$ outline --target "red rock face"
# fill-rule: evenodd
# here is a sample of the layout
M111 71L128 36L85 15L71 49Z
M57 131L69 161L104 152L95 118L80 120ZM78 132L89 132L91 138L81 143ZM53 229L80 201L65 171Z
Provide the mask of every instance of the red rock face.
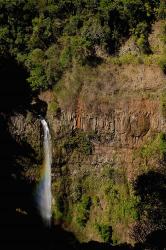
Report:
M77 95L75 101L73 97L73 103L68 103L68 105L59 98L59 103L63 112L60 119L53 118L52 123L55 133L59 133L63 123L65 130L79 128L86 132L95 132L100 135L102 143L116 144L116 146L132 148L135 147L140 146L141 142L148 138L151 132L161 131L163 128L161 112L160 101L158 97L160 90L163 86L164 82L164 77L161 71L157 68L152 68L142 65L134 67L135 66L128 66L109 68L107 64L105 69L98 69L97 75L95 75L93 83L84 82L80 92ZM50 97L45 100L50 103Z
M48 113L48 118L54 132L54 136L62 135L76 129L80 129L87 133L92 133L96 134L98 139L92 142L93 144L93 157L101 156L110 162L116 153L118 156L118 162L125 162L125 165L130 168L132 154L136 149L141 147L145 143L155 134L161 131L165 131L164 118L162 117L161 108L160 96L164 85L165 77L159 68L142 65L117 66L109 65L99 67L95 72L90 72L92 79L86 79L85 76L86 72L81 76L82 86L72 99L62 99L54 92L62 112L58 119L55 114ZM42 96L49 97L44 99L49 105L52 94L47 93ZM72 87L72 81L65 77L69 80L67 85L70 86L69 91Z

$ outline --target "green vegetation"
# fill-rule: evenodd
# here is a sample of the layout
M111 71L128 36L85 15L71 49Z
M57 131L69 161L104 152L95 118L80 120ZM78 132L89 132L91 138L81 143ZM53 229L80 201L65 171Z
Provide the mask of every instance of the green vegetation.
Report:
M160 59L158 63L164 73L166 74L166 49L164 46L163 54ZM163 33L161 39L163 42L165 46L166 44L166 22L163 27Z
M84 194L82 197L81 202L80 201L77 205L77 213L76 211L77 215L76 220L79 226L81 227L85 227L86 224L89 218L89 214L91 205L91 198L88 196Z
M165 0L161 0L160 3L158 11L158 16L163 19L165 19L166 17L166 4Z
M64 214L63 211L64 213L64 207L63 200L61 196L57 196L56 199L55 203L53 207L53 212L52 210L53 217L55 220L59 220L63 218Z
M111 242L112 232L112 228L108 225L101 224L97 224L95 225L97 230L101 237L104 242Z
M160 100L162 114L165 119L166 115L166 92L165 89L161 95Z
M113 184L110 180L110 183L107 183L107 184L104 191L105 193L106 198L109 205L109 214L111 223L114 225L117 223L122 223L126 224L126 225L135 220L138 218L137 207L139 200L139 198L134 195L129 188L128 183L117 183Z
M141 149L140 153L142 157L147 159L152 157L153 155L153 157L158 156L161 158L163 158L163 157L166 152L166 145L165 134L161 132L162 133L160 133L151 141L144 145Z
M57 178L52 184L52 192L55 193L56 193L56 195L53 199L52 206L52 218L56 221L63 220L65 215L64 213L65 207L65 203L63 198L63 194L61 188L62 184L60 179Z
M90 75L90 71L89 67L84 66L80 66L77 62L70 71L66 72L65 76L60 80L58 82L53 88L54 93L59 103L62 103L67 106L70 105L75 105L80 89L84 82L86 77L85 72L86 71L88 76Z
M18 62L23 63L29 73L28 81L33 90L44 89L51 87L59 80L66 69L72 67L76 61L82 65L87 64L94 65L99 62L96 50L97 46L108 54L116 52L123 40L131 35L135 37L137 43L143 53L149 53L148 39L148 35L151 25L156 18L165 18L165 0L148 0L144 1L140 0L135 1L131 0L115 0L111 1L103 0L98 1L88 0L79 1L75 0L70 0L66 1L62 0L41 0L37 1L33 0L0 0L0 7L1 13L0 18L0 55L4 57L12 56L16 58Z
M166 55L162 57L161 57L159 61L159 65L163 72L166 74Z
M139 215L138 208L140 202L140 198L134 194L133 187L126 179L126 175L123 168L114 169L116 168L109 164L105 164L102 171L98 175L93 173L92 166L87 167L87 165L85 170L83 164L78 173L74 175L70 181L68 180L68 186L70 190L68 194L68 200L66 203L63 216L63 220L69 224L71 228L76 229L81 233L81 230L85 230L85 233L88 230L92 231L96 236L100 236L104 242L111 242L112 237L116 243L118 241L122 232L117 228L129 228L133 223L139 219ZM85 175L81 178L81 174L87 171ZM62 181L64 184L65 180ZM69 216L70 220L67 219Z
M136 150L135 151L133 155L133 160L138 160L139 158L139 168L137 168L137 174L140 175L146 173L151 170L155 170L156 167L159 168L161 167L164 161L166 152L166 138L164 133L163 132L159 132L161 133L153 134L151 137L147 142L143 144L143 146Z
M49 102L48 107L48 112L49 110L52 114L53 113L57 112L59 107L58 106L57 102L54 100L51 102Z
M111 57L107 60L110 62L116 65L120 65L118 66L125 64L139 64L143 63L143 57L141 56L137 56L130 53L127 53L121 56L117 56Z
M73 131L73 135L72 133L69 137L68 136L64 144L64 148L65 148L67 152L71 152L75 150L76 150L81 153L85 155L87 155L91 154L92 150L92 145L88 136L86 133L80 130Z

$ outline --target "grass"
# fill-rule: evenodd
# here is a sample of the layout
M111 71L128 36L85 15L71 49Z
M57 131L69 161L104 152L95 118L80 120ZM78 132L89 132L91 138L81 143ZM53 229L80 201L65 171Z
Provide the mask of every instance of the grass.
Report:
M150 141L146 144L140 149L140 154L142 158L146 158L147 159L152 157L159 156L161 158L163 157L166 152L166 142L164 133L160 132L160 133L156 135L156 137L152 140Z
M129 191L128 185L127 183L121 184L113 184L111 183L109 187L106 188L105 193L109 206L110 214L110 219L113 224L119 223L123 223L128 224L132 221L136 220L138 217L137 210L136 208L139 201L139 198L135 196L131 193Z
M138 64L143 63L142 58L138 56L134 55L130 53L126 53L126 54L119 56L112 57L108 58L108 62L116 65L120 65L118 66L125 64Z
M109 241L111 244L112 232L112 227L110 225L102 224L95 224L95 227L100 236L103 241L108 243Z
M54 86L53 90L58 102L62 107L65 106L72 107L75 103L79 94L79 91L84 82L84 78L86 77L85 71L87 71L86 67L81 66L77 64L74 64L72 70L65 73L63 78Z
M57 102L55 101L51 101L53 102L49 102L48 105L48 111L52 113L56 112L58 110L59 106Z
M61 197L59 196L57 196L55 202L55 203L52 210L52 214L53 218L57 221L63 219L64 214L63 213L63 201Z
M155 54L151 54L147 55L145 54L135 55L128 53L120 56L111 57L107 59L107 62L112 64L120 66L122 65L131 64L136 65L143 64L148 66L153 65L159 66L165 74L166 72L166 58L165 54L160 55Z
M91 205L91 198L88 196L84 194L82 197L81 202L80 201L77 205L77 214L76 221L80 227L85 227L86 224L89 218L89 214Z
M97 177L93 178L89 176L84 180L84 185L86 192L90 192L93 202L92 212L94 208L94 210L100 211L101 207L100 203L105 204L105 209L101 212L105 214L98 218L97 219L97 225L107 225L107 230L109 226L113 226L113 230L117 224L122 224L128 226L139 218L139 213L138 215L137 207L139 203L139 197L135 196L132 190L132 186L128 183L125 177L125 173L120 169L115 169L111 166L106 165L101 174ZM104 236L106 227L100 227L98 226L97 230L103 240L107 242L108 234L106 233L107 236ZM118 238L118 234L116 231L112 231L115 238ZM94 187L96 182L98 184L98 188Z
M166 152L166 137L164 133L162 132L159 133L151 135L151 139L150 139L139 148L134 151L133 154L133 160L140 163L136 166L136 168L137 175L145 174L146 173L159 167L162 163L165 158Z

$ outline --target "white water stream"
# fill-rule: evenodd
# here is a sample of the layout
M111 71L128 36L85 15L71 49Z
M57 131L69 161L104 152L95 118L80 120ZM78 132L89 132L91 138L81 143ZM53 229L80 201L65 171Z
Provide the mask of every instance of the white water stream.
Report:
M38 205L39 211L44 223L48 226L50 226L51 222L51 202L52 198L51 191L51 168L52 158L51 141L51 137L49 131L49 129L47 123L44 119L41 119L42 126L43 128L44 133L43 152L44 150L43 157L44 155L42 174L40 183L37 191L37 195Z

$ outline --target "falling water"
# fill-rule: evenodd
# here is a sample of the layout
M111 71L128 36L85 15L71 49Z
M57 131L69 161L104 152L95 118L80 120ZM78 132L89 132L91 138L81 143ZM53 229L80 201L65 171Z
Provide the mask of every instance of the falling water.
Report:
M42 126L44 131L44 141L43 145L44 153L44 157L42 173L41 181L40 182L37 191L37 196L39 211L44 223L48 226L50 226L51 220L51 164L52 160L51 145L51 139L48 126L46 121L43 119L41 119Z

